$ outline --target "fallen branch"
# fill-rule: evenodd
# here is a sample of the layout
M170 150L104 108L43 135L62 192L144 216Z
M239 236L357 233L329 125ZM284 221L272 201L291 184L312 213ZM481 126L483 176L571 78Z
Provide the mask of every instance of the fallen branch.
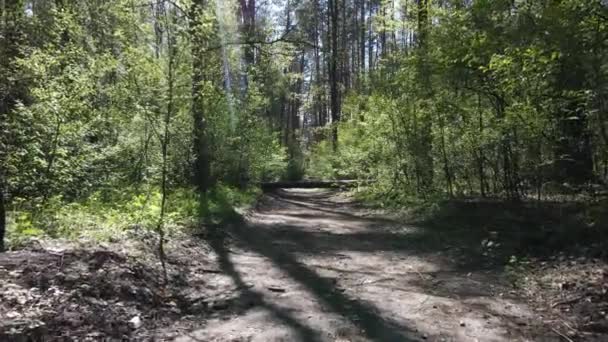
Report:
M212 269L202 269L201 272L204 273L210 273L217 274L224 273L220 270Z
M561 301L553 303L551 306L553 308L558 307L556 306L571 304L580 300L585 297L582 295L578 296L576 296L576 297Z
M329 181L290 181L268 182L263 182L259 184L263 190L269 190L285 188L342 188L355 187L359 185L369 183L369 181L353 180L333 180Z
M560 332L556 329L555 328L551 328L551 330L555 332L557 334L563 338L567 341L570 342L574 342L573 340L566 335Z

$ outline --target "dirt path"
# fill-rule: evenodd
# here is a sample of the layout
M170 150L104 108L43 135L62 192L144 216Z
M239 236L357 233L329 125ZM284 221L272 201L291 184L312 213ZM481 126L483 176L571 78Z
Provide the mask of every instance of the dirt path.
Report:
M491 271L464 269L455 263L453 254L445 252L440 239L415 227L406 227L387 219L368 216L345 197L333 191L317 190L286 190L267 196L258 209L241 224L231 227L226 240L214 240L211 244L220 273L210 273L206 281L208 288L227 298L213 304L222 314L179 336L176 341L484 341L560 341L560 337L542 325L542 318L519 300L510 297L509 291Z

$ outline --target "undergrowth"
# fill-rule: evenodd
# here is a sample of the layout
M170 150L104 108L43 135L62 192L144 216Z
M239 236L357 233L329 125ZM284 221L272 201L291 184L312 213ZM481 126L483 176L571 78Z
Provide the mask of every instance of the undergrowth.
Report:
M59 195L34 204L18 198L13 199L13 204L8 216L8 225L7 238L9 248L16 248L33 238L61 238L71 240L90 240L103 242L118 241L125 237L130 229L139 229L154 230L157 226L160 213L161 193L157 187L148 188L99 191L80 201L66 201ZM164 225L167 233L171 234L178 231L196 228L200 223L218 223L231 219L235 212L234 208L250 205L259 195L259 190L255 188L243 190L219 184L203 199L194 189L184 188L173 190L168 196Z

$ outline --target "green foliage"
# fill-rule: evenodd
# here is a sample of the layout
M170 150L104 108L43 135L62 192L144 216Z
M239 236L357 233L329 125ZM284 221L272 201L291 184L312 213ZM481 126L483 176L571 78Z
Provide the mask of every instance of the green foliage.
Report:
M210 129L213 134L212 138L214 159L213 169L216 178L235 185L263 180L275 180L281 177L287 166L287 157L285 148L280 145L279 136L269 128L262 116L267 105L268 101L254 82L250 82L246 96L242 101L238 101L228 93L223 96L221 106L213 117Z
M115 0L107 1L41 1L25 12L22 1L7 3L0 30L0 96L0 189L8 199L13 237L42 234L76 237L100 233L103 240L122 233L127 225L155 226L160 212L160 187L168 188L167 226L183 226L202 214L207 220L230 214L231 207L246 200L232 191L260 181L309 178L362 179L373 181L361 195L388 205L447 197L482 195L517 197L530 196L548 182L585 184L608 178L608 122L606 116L608 66L606 6L598 1L402 1L398 7L391 1L343 2L346 13L358 14L352 18L339 14L326 24L330 11L314 2L288 3L285 13L294 14L293 28L277 39L273 20L256 20L254 32L244 32L236 2L184 2L180 9L164 1ZM190 188L196 180L218 185L201 200ZM240 37L273 44L235 44ZM327 52L333 34L341 44ZM335 61L340 75L326 74ZM330 142L335 127L339 133L336 147ZM417 16L429 14L428 24ZM427 2L428 12L417 7ZM205 168L196 167L203 158Z
M337 173L334 167L336 156L329 141L323 140L313 146L308 156L306 172L307 176L314 179L333 179L337 178Z
M219 216L244 202L254 194L242 195L231 187L246 188L250 183L281 178L287 167L286 151L266 116L267 108L272 106L274 88L261 86L256 80L260 71L280 77L280 70L270 59L251 70L240 70L241 54L237 47L228 45L221 49L213 48L206 52L202 73L205 79L199 94L193 94L193 39L210 47L235 35L238 30L235 4L221 4L221 10L216 13L215 6L204 7L201 22L188 30L190 23L172 6L163 2L151 4L143 0L114 0L106 2L50 2L34 8L31 16L20 16L18 29L24 31L11 53L11 63L0 63L12 82L22 82L24 92L6 107L3 94L0 118L0 155L2 162L0 173L9 198L10 238L15 242L19 237L41 234L74 238L91 237L104 240L120 237L128 226L156 227L159 219L163 168L163 145L167 143L167 187L169 191L164 225L169 229L198 223L201 205L210 208L204 215ZM197 96L202 96L208 133L212 177L219 184L206 199L201 199L191 189L194 159L192 110ZM249 79L246 91L225 85L238 83L244 73ZM1 90L11 88L3 80ZM9 53L2 48L0 59Z
M48 236L56 238L65 238L73 240L118 241L126 237L131 229L141 229L153 232L157 226L160 212L161 194L158 188L150 187L141 190L130 189L98 191L84 200L76 202L67 202L59 196L51 198L43 205L31 207L26 200L14 199L14 210L9 213L9 225L8 238L9 246L17 246L31 238ZM221 184L217 185L203 201L198 193L192 189L186 188L177 189L169 193L164 224L168 233L194 229L200 224L201 207L209 208L205 213L207 222L220 222L231 218L236 208L251 205L259 195L259 190L255 188L241 190Z
M228 222L237 221L242 218L237 209L248 207L254 203L262 192L257 188L252 187L247 189L236 189L220 183L209 192L204 202L199 202L199 224L202 218L203 224L223 224Z
M450 196L490 195L515 197L532 196L548 181L583 183L606 177L606 126L607 122L595 115L606 110L600 99L606 96L606 51L600 40L606 38L606 21L595 13L606 13L597 2L571 1L553 3L508 1L474 1L469 5L433 6L431 15L436 18L436 24L430 26L427 44L412 47L413 51L397 51L386 57L371 77L371 90L353 91L344 99L342 120L339 124L340 140L339 149L336 153L327 142L315 143L308 158L309 174L314 177L344 177L375 180L364 196L381 199L383 203L404 203L416 198L430 200Z

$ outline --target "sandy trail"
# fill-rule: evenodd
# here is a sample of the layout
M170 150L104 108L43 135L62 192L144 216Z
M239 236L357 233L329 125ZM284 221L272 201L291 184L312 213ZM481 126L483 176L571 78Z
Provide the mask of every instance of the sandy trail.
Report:
M225 314L201 323L201 327L179 337L175 341L559 341L560 337L542 325L542 319L520 300L511 297L508 289L491 271L459 268L433 235L419 228L407 227L386 218L371 216L339 192L324 190L283 190L266 196L258 209L241 224L233 226L229 231L230 240L214 240L211 244L221 273L209 275L208 286L231 297L229 307L221 308Z

